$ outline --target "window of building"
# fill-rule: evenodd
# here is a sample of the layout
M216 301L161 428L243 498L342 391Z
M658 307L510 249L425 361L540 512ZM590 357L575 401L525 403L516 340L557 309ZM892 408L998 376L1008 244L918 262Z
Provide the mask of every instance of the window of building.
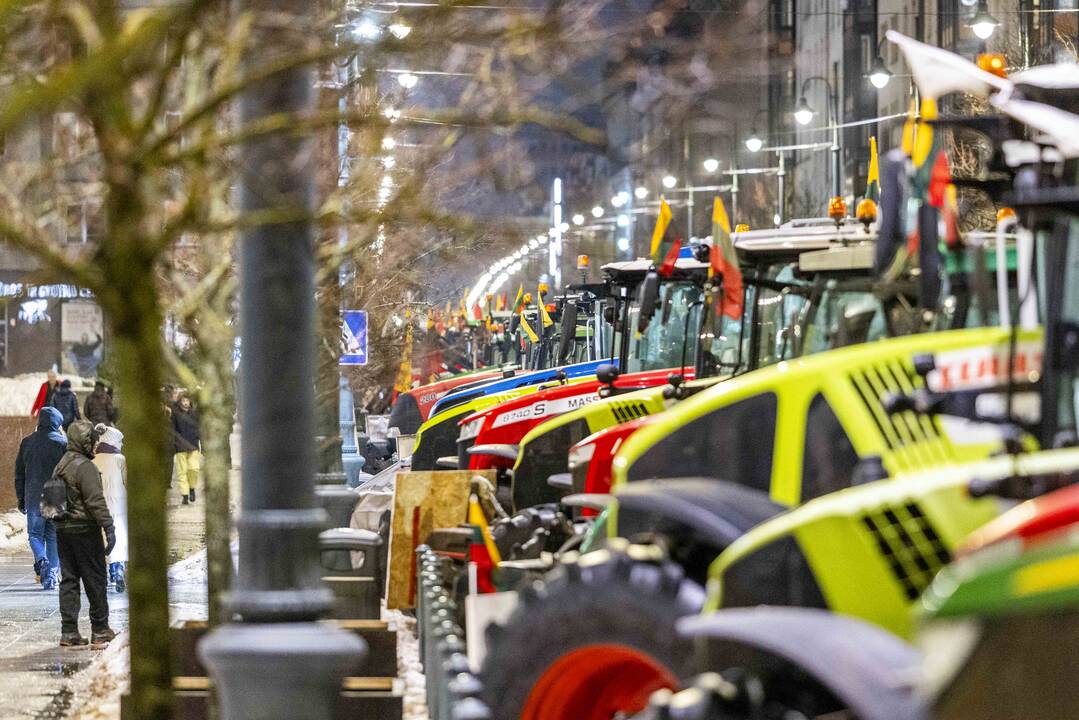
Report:
M803 453L802 500L804 502L849 486L859 458L839 420L823 395L817 394L811 402L807 413L805 445Z
M867 75L871 72L875 53L873 38L871 34L867 33L863 33L860 37L861 59L861 70L863 75Z
M69 202L66 208L65 241L69 244L76 244L99 243L105 238L105 224L104 211L100 201L86 200Z

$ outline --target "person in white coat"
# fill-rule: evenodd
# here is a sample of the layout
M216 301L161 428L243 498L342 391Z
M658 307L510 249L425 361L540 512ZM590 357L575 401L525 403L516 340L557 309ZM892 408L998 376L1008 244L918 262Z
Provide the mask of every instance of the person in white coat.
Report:
M123 435L117 428L98 424L95 429L100 435L93 460L101 475L104 495L113 518L116 537L116 543L108 557L110 585L118 592L123 592L126 588L126 565L128 558L128 546L126 492L127 476L126 459L122 453Z

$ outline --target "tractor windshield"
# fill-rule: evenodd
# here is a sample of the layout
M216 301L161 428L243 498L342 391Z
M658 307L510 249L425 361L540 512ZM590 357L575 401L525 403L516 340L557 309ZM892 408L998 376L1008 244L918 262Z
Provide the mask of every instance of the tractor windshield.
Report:
M661 282L659 293L659 307L644 333L631 335L627 369L628 373L678 367L685 365L694 366L696 359L696 342L701 316L703 292L699 284L689 281ZM629 308L629 328L636 328L640 307L635 300Z

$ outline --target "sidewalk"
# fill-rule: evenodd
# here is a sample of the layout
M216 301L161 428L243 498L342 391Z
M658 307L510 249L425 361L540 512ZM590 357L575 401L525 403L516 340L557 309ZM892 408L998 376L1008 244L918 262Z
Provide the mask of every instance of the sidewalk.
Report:
M3 718L63 718L73 699L72 677L92 662L102 651L85 648L65 649L58 646L60 624L57 592L43 591L35 581L29 547L21 547L0 552L0 707ZM204 506L201 501L194 505L169 507L170 564L189 557L204 546L203 514ZM169 590L171 612L190 619L205 614L205 588L200 575L188 572L170 573ZM109 592L110 626L118 632L127 629L127 596ZM84 594L80 624L83 635L89 632L88 604Z

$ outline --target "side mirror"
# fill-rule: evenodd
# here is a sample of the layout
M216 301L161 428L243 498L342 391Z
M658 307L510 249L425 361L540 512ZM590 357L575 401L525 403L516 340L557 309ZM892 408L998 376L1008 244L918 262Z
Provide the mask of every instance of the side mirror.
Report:
M573 302L567 301L563 306L559 332L560 332L559 343L557 351L557 364L563 364L568 353L572 343L575 339L577 326L577 305Z
M840 320L836 347L845 347L866 342L872 321L876 313L876 310L863 310L844 314Z
M607 385L612 385L619 376L620 374L618 367L612 364L602 364L597 368L596 375L599 381Z
M517 330L519 326L520 322L520 314L514 314L511 318L508 330L508 334L513 335Z
M659 275L654 271L649 271L642 283L640 289L639 301L638 332L644 332L648 326L657 309L659 298Z

